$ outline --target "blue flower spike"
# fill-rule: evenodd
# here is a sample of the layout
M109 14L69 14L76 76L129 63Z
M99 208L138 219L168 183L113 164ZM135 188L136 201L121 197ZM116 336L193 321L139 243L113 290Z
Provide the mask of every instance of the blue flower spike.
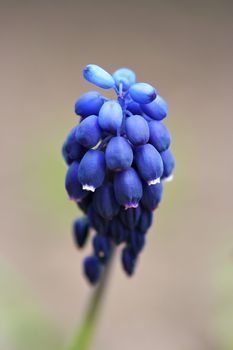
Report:
M75 220L73 224L73 237L75 245L79 248L84 248L93 229L95 233L92 237L92 252L83 260L83 271L86 278L92 286L100 282L101 276L112 257L112 250L120 245L122 251L121 260L123 270L129 277L134 274L140 255L144 248L148 230L152 224L154 213L162 200L163 188L166 182L172 179L175 164L173 155L170 150L171 137L167 127L161 122L167 115L168 107L166 102L152 85L145 83L137 82L135 73L130 68L118 68L112 75L100 67L94 64L89 64L84 68L83 73L84 78L91 83L103 89L113 88L117 98L110 100L99 92L95 91L86 92L78 98L75 104L75 113L80 116L79 122L68 134L62 147L62 155L68 167L65 179L65 187L68 195L82 211L84 216Z

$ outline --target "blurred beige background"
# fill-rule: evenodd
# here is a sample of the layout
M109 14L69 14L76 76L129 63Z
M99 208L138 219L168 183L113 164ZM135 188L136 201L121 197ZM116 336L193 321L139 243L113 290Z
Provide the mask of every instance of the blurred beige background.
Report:
M233 8L231 1L100 1L16 1L0 1L0 48L1 52L0 77L1 110L0 143L1 160L0 249L0 306L4 312L0 312L0 349L47 349L51 335L43 336L44 344L38 336L39 325L29 318L38 314L44 321L54 325L60 337L59 345L65 344L80 321L91 291L81 274L81 258L90 251L90 246L83 252L77 252L73 245L70 230L71 222L79 213L67 199L63 186L66 168L60 156L60 148L67 131L79 121L73 112L74 102L79 95L93 87L82 79L82 68L89 63L96 63L110 72L123 65L136 70L139 80L151 83L169 103L170 112L166 122L173 137L172 149L176 158L175 180L166 186L163 200L150 233L135 276L130 280L122 273L118 258L114 266L112 277L93 345L93 349L196 350L232 349L233 309L233 238L232 234L233 162L232 116ZM37 345L29 346L29 324L35 324L30 331L30 341L38 340Z

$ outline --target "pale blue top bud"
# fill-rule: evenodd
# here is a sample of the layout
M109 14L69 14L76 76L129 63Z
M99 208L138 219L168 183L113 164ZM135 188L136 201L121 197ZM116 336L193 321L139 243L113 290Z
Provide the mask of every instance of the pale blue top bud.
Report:
M139 103L142 104L147 104L153 101L156 97L156 89L150 85L146 83L136 83L131 86L129 90L130 95L134 101Z
M112 76L106 71L100 67L91 63L84 68L83 73L84 78L91 83L102 88L107 89L112 88L115 84L115 82Z
M123 90L125 90L129 89L130 86L136 82L136 77L135 73L131 70L127 68L121 68L117 70L112 75L115 81L118 87L121 82L123 86Z

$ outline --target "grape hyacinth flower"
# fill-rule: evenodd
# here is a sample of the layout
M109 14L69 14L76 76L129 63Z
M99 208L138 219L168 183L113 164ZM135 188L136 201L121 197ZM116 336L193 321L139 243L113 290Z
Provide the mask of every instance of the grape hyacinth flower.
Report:
M174 158L169 148L171 141L170 133L162 120L166 117L168 110L167 104L154 87L144 82L137 82L135 73L127 68L121 68L111 74L95 64L88 64L83 71L83 76L89 82L104 89L114 89L117 96L113 99L108 99L99 92L91 91L84 93L75 104L75 113L80 117L80 121L69 133L62 147L62 155L68 167L65 181L65 185L68 195L84 213L84 217L76 219L73 224L73 237L78 248L84 247L93 230L92 243L92 253L84 259L83 270L86 277L91 284L97 284L111 259L114 248L118 246L121 251L121 261L123 269L129 277L134 273L138 260L147 240L147 232L153 221L153 211L157 209L162 197L164 182L171 179L174 167Z

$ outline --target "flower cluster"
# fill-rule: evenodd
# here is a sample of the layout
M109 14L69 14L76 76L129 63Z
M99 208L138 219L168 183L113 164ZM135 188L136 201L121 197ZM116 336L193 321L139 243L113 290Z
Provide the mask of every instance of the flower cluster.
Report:
M98 66L91 64L84 67L83 74L84 78L95 85L104 89L113 88L117 95L116 99L110 100L96 91L87 92L79 97L75 105L75 113L80 116L80 123L71 130L63 144L62 153L68 167L65 182L65 186L70 199L76 202L79 207L84 212L85 216L76 220L73 225L73 232L75 241L78 247L83 247L87 240L91 227L96 232L92 240L93 254L85 258L83 264L84 272L90 283L94 284L98 282L104 265L108 263L112 252L113 246L123 244L121 258L124 271L129 275L133 274L138 257L144 246L146 233L152 222L152 211L157 208L162 196L163 182L171 178L174 166L174 158L169 149L170 143L170 135L168 129L161 121L167 114L167 105L164 99L158 95L156 89L147 83L137 83L135 74L132 70L125 68L118 69L111 75Z

